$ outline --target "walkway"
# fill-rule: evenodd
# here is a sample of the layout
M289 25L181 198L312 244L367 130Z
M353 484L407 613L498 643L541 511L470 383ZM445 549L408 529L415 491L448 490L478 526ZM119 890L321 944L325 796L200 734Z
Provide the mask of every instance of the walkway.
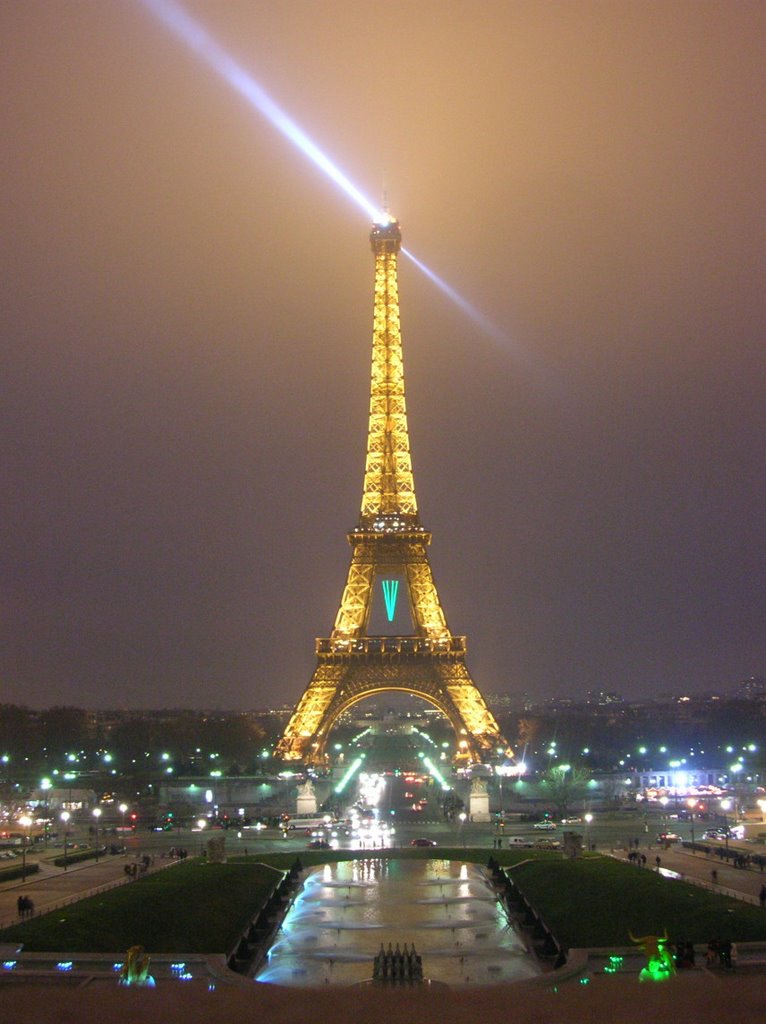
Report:
M650 868L656 871L656 858L659 857L661 868L676 872L686 880L705 886L713 891L717 891L758 904L761 888L766 882L766 873L752 867L744 869L736 868L715 856L710 856L700 852L694 853L674 843L669 849L660 848L656 843L650 847L640 847L638 852L647 856L646 870ZM612 851L612 855L622 860L627 860L628 851L623 849ZM717 873L717 882L713 882L711 873L714 869Z
M125 865L136 861L132 853L126 855L105 855L96 860L68 866L66 870L53 864L53 858L60 855L60 851L54 851L48 857L40 856L39 861L40 869L38 873L28 875L24 882L18 879L0 884L0 927L5 927L18 921L17 899L22 895L34 901L35 914L46 912L114 885L128 882L125 873ZM154 865L149 868L150 873L176 862L170 859L156 856Z

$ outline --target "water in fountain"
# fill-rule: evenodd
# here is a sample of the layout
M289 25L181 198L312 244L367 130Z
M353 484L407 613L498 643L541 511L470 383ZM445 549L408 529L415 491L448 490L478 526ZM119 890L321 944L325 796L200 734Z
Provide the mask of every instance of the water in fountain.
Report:
M539 973L539 966L509 922L484 872L476 865L438 860L416 861L372 858L327 865L310 871L299 894L289 912L266 961L256 975L256 981L298 986L355 984L371 980L374 959L382 945L409 943L421 957L425 978L455 986L490 984L527 978Z

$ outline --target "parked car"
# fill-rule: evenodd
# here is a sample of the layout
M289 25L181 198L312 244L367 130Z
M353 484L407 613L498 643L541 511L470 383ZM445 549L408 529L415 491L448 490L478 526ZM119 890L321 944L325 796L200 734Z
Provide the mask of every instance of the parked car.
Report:
M517 847L524 847L528 848L534 845L531 839L526 839L519 836L510 836L508 839L508 848Z
M549 820L544 820L533 824L533 828L537 830L551 831L557 829L556 823Z
M741 840L745 838L745 830L743 825L734 825L729 827L719 827L705 831L702 835L702 839L710 839L723 842L728 838L730 840L734 839Z

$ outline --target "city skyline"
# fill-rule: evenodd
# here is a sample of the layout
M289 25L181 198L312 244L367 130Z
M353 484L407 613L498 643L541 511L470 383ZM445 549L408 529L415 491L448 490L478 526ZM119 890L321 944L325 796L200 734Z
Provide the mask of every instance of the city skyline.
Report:
M388 4L389 35L371 3L325 3L184 5L372 197L386 191L407 245L502 332L492 337L403 260L400 270L402 332L413 467L423 524L434 534L429 554L452 632L468 637L468 665L481 692L564 696L613 689L631 696L720 688L766 671L764 313L764 11L756 5L523 4ZM372 266L366 219L141 5L51 5L33 0L0 11L7 43L1 66L7 144L3 178L4 368L0 650L3 700L33 705L259 708L297 702L312 673L315 637L328 635L349 562L345 533L357 520L363 479L372 330Z

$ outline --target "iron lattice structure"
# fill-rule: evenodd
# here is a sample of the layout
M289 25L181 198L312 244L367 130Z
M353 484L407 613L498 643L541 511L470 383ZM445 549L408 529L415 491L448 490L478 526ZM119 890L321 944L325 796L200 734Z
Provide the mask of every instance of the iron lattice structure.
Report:
M375 260L374 316L369 427L361 512L358 526L347 535L354 553L331 637L316 639L317 665L310 682L291 717L275 752L280 758L322 763L329 733L340 715L360 700L385 691L401 691L423 698L441 711L452 724L458 739L458 758L474 761L507 744L465 665L466 639L450 633L436 590L427 553L431 535L419 522L407 425L396 263L402 237L397 220L374 225L370 237ZM370 635L369 630L376 581L392 577L401 580L408 599L412 632L406 635Z

